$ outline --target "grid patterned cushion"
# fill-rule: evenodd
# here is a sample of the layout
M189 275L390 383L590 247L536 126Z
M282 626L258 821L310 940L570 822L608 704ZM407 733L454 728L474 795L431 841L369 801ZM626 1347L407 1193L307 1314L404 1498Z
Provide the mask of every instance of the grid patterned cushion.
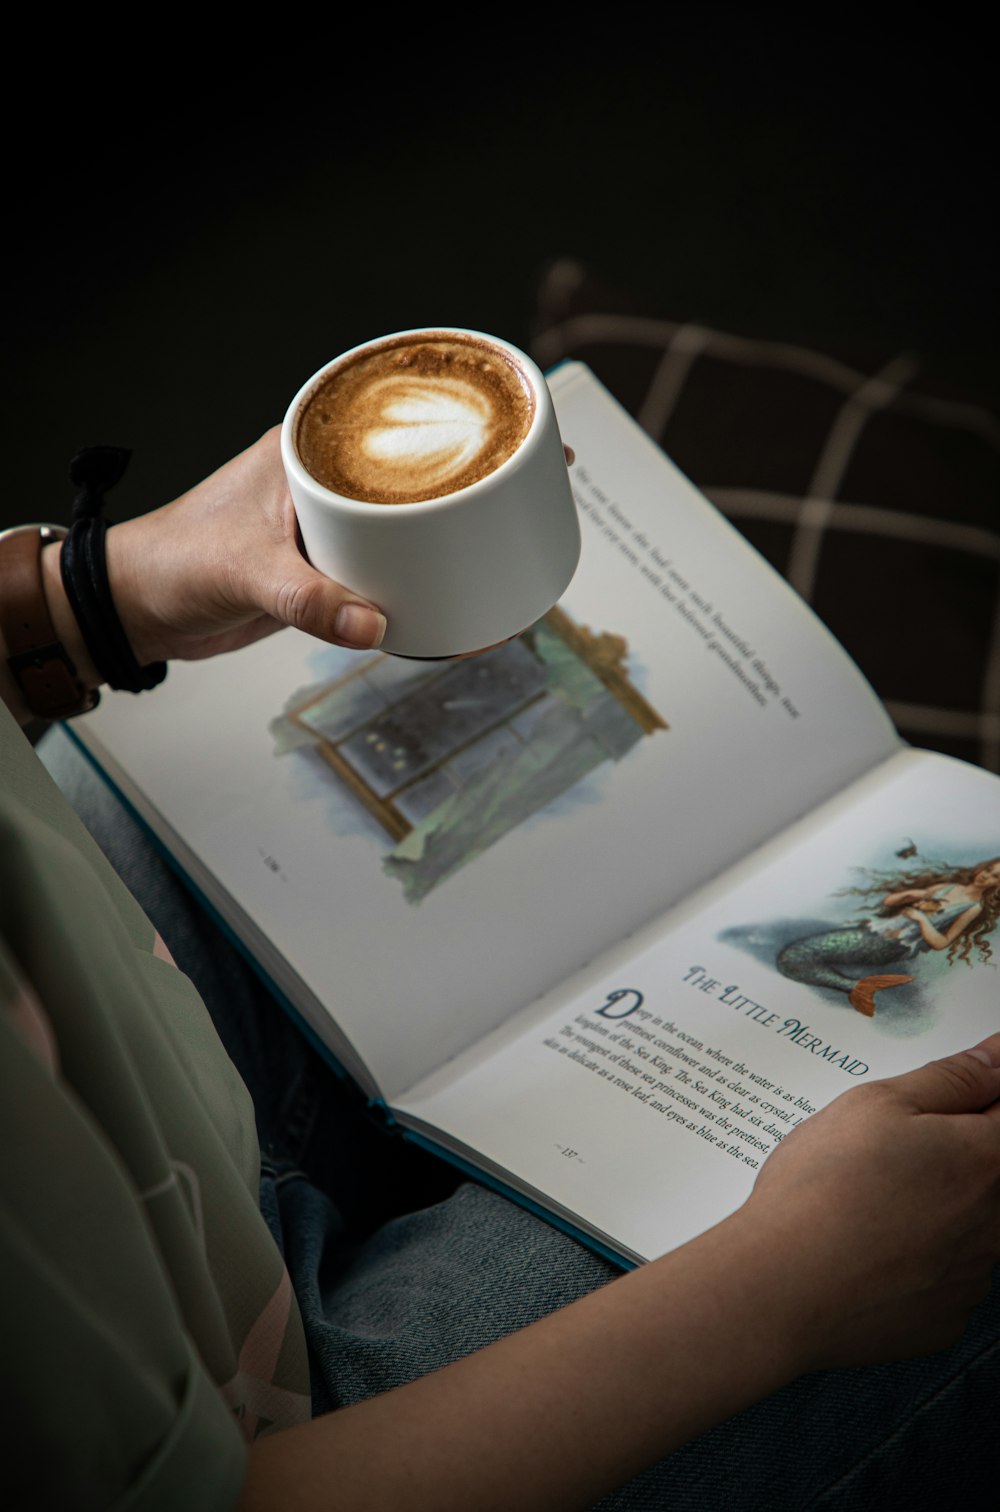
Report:
M533 355L544 369L568 357L583 360L687 474L815 609L865 673L907 741L1000 769L1000 405L944 390L916 355L905 353L864 360L780 342L750 340L695 324L662 319L630 308L626 297L604 288L580 264L565 260L550 266L539 285Z

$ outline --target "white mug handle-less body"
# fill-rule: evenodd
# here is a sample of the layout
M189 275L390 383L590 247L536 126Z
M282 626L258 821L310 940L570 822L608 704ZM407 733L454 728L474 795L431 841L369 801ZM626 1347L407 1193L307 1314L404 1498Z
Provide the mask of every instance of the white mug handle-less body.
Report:
M282 457L306 553L313 566L379 606L388 620L382 650L418 658L451 657L483 649L521 633L551 608L569 586L580 556L580 528L554 409L543 374L527 355L498 338L458 328L430 328L421 331L401 332L350 350L309 379L291 402L281 430ZM367 352L424 338L429 342L455 340L491 348L516 369L532 398L532 416L525 435L511 455L475 483L421 502L384 504L352 499L321 484L304 466L296 442L303 407L333 372Z

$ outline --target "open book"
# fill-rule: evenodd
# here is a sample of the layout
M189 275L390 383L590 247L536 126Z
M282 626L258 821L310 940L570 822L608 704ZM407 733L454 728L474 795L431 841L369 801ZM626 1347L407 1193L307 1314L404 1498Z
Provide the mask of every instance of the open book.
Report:
M580 568L561 604L520 639L470 662L422 663L329 647L289 631L217 661L174 665L165 686L140 709L128 695L110 695L72 731L327 1053L404 1129L624 1262L655 1257L715 1223L745 1200L766 1153L800 1121L850 1086L974 1044L999 1023L993 929L1000 906L1000 781L981 770L904 746L860 673L807 607L644 435L583 365L566 364L549 379L564 438L577 452L572 475L584 535ZM900 627L900 656L919 656L919 645Z

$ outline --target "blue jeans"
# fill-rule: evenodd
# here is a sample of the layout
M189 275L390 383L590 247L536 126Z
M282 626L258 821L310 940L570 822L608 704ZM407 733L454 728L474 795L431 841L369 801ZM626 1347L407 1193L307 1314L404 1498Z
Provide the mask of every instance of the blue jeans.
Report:
M308 1335L316 1412L363 1400L473 1351L604 1284L616 1273L609 1263L504 1197L456 1176L449 1167L389 1134L351 1087L326 1066L60 729L54 729L39 747L45 762L204 998L224 1043L253 1095L262 1150L261 1207L288 1264ZM957 1346L930 1357L882 1367L810 1374L706 1433L599 1503L602 1512L670 1508L672 1512L798 1512L802 1509L931 1509L1000 1506L995 1450L1000 1399L1000 1285L996 1285ZM614 1433L616 1403L608 1401L608 1431Z

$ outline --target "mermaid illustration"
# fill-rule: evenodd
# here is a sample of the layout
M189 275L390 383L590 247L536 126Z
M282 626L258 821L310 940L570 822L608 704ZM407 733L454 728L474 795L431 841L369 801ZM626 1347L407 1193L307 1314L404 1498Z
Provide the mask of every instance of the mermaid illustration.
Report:
M975 953L980 962L989 962L993 952L988 937L1000 916L1000 857L965 867L939 866L893 876L875 874L867 886L847 889L879 905L865 919L793 941L778 952L777 970L793 980L846 993L852 1008L868 1017L875 1015L875 993L914 981L914 974L888 969L908 964L927 951L946 951L949 966L960 960L971 967Z

